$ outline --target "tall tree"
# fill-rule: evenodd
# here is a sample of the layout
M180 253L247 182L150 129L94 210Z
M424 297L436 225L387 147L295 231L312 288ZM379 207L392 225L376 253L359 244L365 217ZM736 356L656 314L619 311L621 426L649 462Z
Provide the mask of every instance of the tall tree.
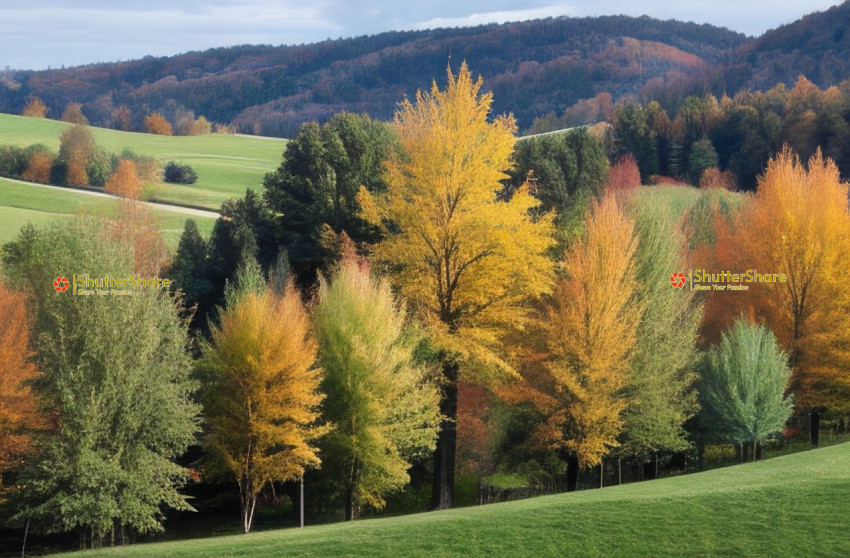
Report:
M672 288L669 279L673 273L687 269L685 254L685 237L670 215L656 207L635 203L632 209L638 242L635 254L636 270L635 296L645 306L636 331L636 343L627 385L624 394L627 405L623 412L623 429L620 452L625 455L640 456L661 451L678 451L689 447L683 425L698 410L697 397L694 388L698 333L703 307L694 297L695 291Z
M0 340L0 501L4 491L2 474L21 465L24 457L30 453L32 445L31 432L35 429L44 425L45 419L39 404L28 383L38 377L38 372L31 360L32 354L29 345L29 321L26 310L26 302L24 294L13 291L0 280L0 331L4 332Z
M44 102L37 96L32 96L24 107L21 114L24 116L39 118L45 118L49 109Z
M781 351L773 334L765 325L755 325L740 317L728 332L724 333L719 346L712 346L705 355L700 367L700 396L704 409L702 420L719 440L751 444L753 449L752 456L756 457L755 445L782 430L793 410L793 397L785 395L791 373L788 363L788 356Z
M138 199L142 186L141 181L137 173L135 163L127 159L122 159L118 161L117 167L104 186L104 191L119 197L131 199Z
M250 532L258 496L267 484L302 479L306 467L318 467L320 462L314 442L325 430L315 425L322 396L318 390L322 371L315 366L317 346L310 332L310 323L299 294L290 281L279 294L266 286L255 263L240 271L236 287L229 291L226 308L220 311L219 325L212 326L209 343L205 343L202 364L206 385L204 398L209 430L206 441L211 471L226 471L234 476L239 484L243 531Z
M613 196L606 196L588 212L584 237L570 249L563 264L565 276L556 289L548 312L547 327L551 361L548 366L555 381L558 403L549 419L556 444L566 450L568 457L568 490L575 490L578 469L599 464L610 449L617 446L623 423L621 414L627 404L620 392L628 384L630 359L634 351L641 310L634 298L636 286L635 253L637 245L633 220L621 210Z
M810 159L807 167L786 147L769 165L760 182L755 198L742 209L735 221L733 240L743 261L760 273L785 274L787 281L761 282L751 285L752 295L746 299L753 307L757 316L770 327L787 353L794 372L792 387L797 394L797 407L815 412L814 423L823 409L846 408L850 390L849 357L846 348L850 342L850 292L845 288L846 270L850 265L850 215L847 208L847 190L834 163L822 157L819 151ZM813 423L813 435L818 430Z
M81 104L79 103L73 102L68 104L62 114L61 119L62 121L71 123L77 125L88 125L89 123L88 119L82 111Z
M447 89L441 91L434 82L430 93L417 92L416 101L404 100L393 121L404 152L388 161L387 194L373 198L363 188L360 195L365 215L384 223L386 236L374 249L374 260L386 269L400 294L408 300L412 310L428 325L431 337L445 350L442 406L443 422L436 452L433 506L446 509L452 502L455 461L458 371L462 362L467 373L513 373L513 368L504 358L504 333L510 328L524 325L530 310L528 302L551 289L553 266L545 254L553 244L553 217L549 214L533 217L529 214L539 203L524 187L504 202L497 197L501 182L509 171L516 127L513 117L500 116L489 122L492 93L480 94L482 80L473 81L465 62L455 77L449 68Z
M341 112L321 126L313 122L304 124L296 137L287 144L282 163L276 171L267 175L264 181L264 197L275 216L273 222L281 245L285 247L296 270L307 281L313 281L317 268L338 258L338 236L343 232L356 242L375 242L378 238L378 229L359 215L361 209L357 196L361 187L374 194L386 191L384 163L397 148L396 136L388 125L366 117Z
M159 531L165 509L192 510L180 489L187 480L187 471L173 461L194 441L198 426L199 407L191 400L197 384L190 378L191 362L185 350L188 340L185 326L178 317L178 309L166 291L155 287L128 287L130 294L88 295L56 292L53 285L57 277L84 274L101 281L108 276L125 279L134 274L133 245L107 239L99 223L81 220L40 229L25 228L17 240L4 247L3 269L13 284L27 287L35 311L32 334L35 362L42 374L32 388L44 400L57 425L37 441L37 456L22 475L28 491L18 518L33 518L33 527L50 532L80 529L96 540L115 529L123 533L125 527L141 533Z
M428 369L416 363L414 357L417 340L407 329L405 310L395 302L388 282L372 277L368 265L358 261L350 248L330 281L320 276L317 304L314 314L316 336L320 346L319 361L326 372L322 388L327 397L323 407L323 418L335 426L322 445L330 475L339 480L345 507L345 519L353 520L362 506L380 509L385 505L384 497L403 488L409 481L408 471L413 458L428 455L434 448L440 422L438 390Z

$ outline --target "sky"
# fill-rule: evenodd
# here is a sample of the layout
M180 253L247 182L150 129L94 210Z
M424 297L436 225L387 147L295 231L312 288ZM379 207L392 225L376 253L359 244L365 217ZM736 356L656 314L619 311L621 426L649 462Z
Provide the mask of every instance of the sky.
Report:
M39 0L31 7L20 0L0 0L0 68L35 69L134 59L148 55L159 56L217 47L244 44L297 44L397 30L466 26L492 22L516 21L565 15L575 17L624 14L713 24L754 36L815 11L822 11L836 4L838 0L656 0L430 0L416 2L385 0L74 0Z

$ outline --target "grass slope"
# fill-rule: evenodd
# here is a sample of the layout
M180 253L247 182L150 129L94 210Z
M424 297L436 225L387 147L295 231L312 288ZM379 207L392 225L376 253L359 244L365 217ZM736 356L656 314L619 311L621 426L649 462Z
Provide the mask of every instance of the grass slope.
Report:
M91 128L99 145L111 152L120 153L127 147L137 153L156 157L164 163L173 159L191 165L198 174L198 181L191 186L160 183L149 189L149 197L172 203L193 205L217 210L223 201L234 196L242 196L247 188L260 189L265 174L273 170L279 165L285 144L284 140L244 136L212 134L203 136L161 136L96 128ZM58 152L60 134L70 124L52 120L0 114L0 144L28 145L39 142Z
M113 199L89 196L74 190L60 191L22 184L0 178L0 245L14 239L22 227L29 222L37 224L52 220L66 219L78 213L97 215L112 215L116 210L119 202ZM167 211L153 209L151 213L163 233L164 241L175 250L187 216ZM214 223L214 219L205 217L191 216L197 223L202 234L208 238Z
M850 541L844 520L850 512L850 443L692 475L576 493L534 498L523 501L390 518L187 541L139 545L70 555L99 557L280 556L368 556L372 558L406 556L594 556L618 557L649 556L850 556Z

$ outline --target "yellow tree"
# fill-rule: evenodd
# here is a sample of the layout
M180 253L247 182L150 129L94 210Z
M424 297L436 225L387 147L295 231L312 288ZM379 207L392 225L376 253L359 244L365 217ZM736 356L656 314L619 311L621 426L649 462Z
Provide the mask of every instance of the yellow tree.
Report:
M168 120L157 111L146 116L143 123L146 132L152 134L169 136L173 135L173 128Z
M455 461L458 375L462 364L465 372L497 371L512 374L513 368L504 355L504 335L509 328L523 325L530 310L529 301L551 289L553 268L545 253L553 244L552 215L530 218L530 210L538 205L526 187L520 188L509 201L500 201L497 194L510 166L516 126L513 116L500 116L488 121L493 94L481 94L482 79L473 80L464 62L457 76L448 71L448 85L443 92L434 83L429 93L418 92L415 101L403 101L393 120L404 152L387 163L387 194L374 199L361 189L361 206L367 219L385 225L386 238L375 247L373 254L411 308L429 326L432 337L444 351L444 390L440 410L447 419L443 422L435 456L434 505L438 508L451 507Z
M785 274L788 281L754 283L751 300L759 317L767 322L790 357L790 363L794 369L793 387L797 394L797 407L813 411L812 435L816 437L818 412L827 409L846 411L850 405L850 293L847 287L846 274L850 264L850 220L846 185L841 182L838 168L831 160L823 158L819 150L809 160L807 168L787 146L768 165L766 172L760 179L755 199L742 210L735 222L735 241L746 265L762 273Z
M311 335L308 315L293 284L289 281L281 294L263 285L257 267L241 270L241 289L229 293L227 309L220 314L220 325L212 327L210 343L205 346L203 365L208 383L205 400L209 429L207 448L213 458L210 468L213 473L222 469L234 475L239 485L243 528L246 533L250 530L258 495L267 484L302 479L306 467L317 467L320 463L316 448L311 444L326 430L314 425L319 416L318 406L324 397L318 392L322 372L316 367L317 345ZM245 285L261 285L251 289Z
M45 118L48 111L48 108L40 98L33 96L28 101L23 109L21 115L26 116L40 118Z
M635 251L637 245L633 220L619 208L613 196L608 195L587 213L584 237L570 249L563 264L565 279L558 284L548 311L547 330L551 358L549 367L554 383L558 405L549 418L550 431L556 434L553 446L565 449L568 454L568 489L574 489L579 469L599 464L609 449L618 445L617 439L622 427L621 413L626 405L620 392L627 383L631 356L642 311L634 296L636 285Z

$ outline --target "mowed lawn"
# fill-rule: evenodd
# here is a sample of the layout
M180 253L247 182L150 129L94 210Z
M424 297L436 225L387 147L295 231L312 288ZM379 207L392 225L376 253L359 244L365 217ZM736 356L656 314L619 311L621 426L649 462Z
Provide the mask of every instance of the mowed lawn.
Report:
M78 213L100 216L114 215L118 207L118 200L101 197L90 196L72 189L64 191L23 184L0 178L0 245L13 240L18 234L22 226L28 223L38 224L50 221L67 219ZM151 214L162 232L166 242L172 250L175 250L187 218L191 218L196 221L202 234L208 238L214 223L214 218L183 215L169 211L152 209Z
M130 149L136 153L156 157L164 164L173 160L190 165L198 174L198 181L192 185L157 184L147 190L146 195L151 199L218 210L222 202L232 197L241 197L248 188L261 190L264 175L279 166L286 140L222 134L213 134L202 136L160 136L149 134L124 132L99 128L91 128L99 145L111 152L119 154L125 149ZM41 143L58 152L60 133L71 125L59 121L0 114L0 144L26 145Z
M384 557L495 556L600 556L611 557L675 556L850 557L850 536L846 519L850 513L850 442L832 447L690 475L569 494L541 497L515 502L398 517L176 542L145 544L69 555L76 557L161 557L220 556L271 557L300 556L323 557L353 556Z

